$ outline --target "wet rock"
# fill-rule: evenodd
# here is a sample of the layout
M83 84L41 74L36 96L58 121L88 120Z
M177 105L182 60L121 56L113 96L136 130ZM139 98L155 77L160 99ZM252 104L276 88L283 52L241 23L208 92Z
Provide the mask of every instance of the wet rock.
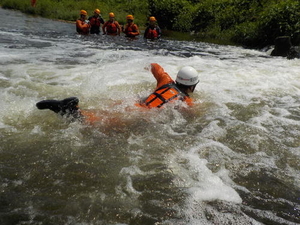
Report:
M293 45L292 47L291 38L288 36L280 36L275 39L275 47L273 51L271 52L271 56L278 56L287 57L288 59L299 58L300 58L300 54L296 49Z

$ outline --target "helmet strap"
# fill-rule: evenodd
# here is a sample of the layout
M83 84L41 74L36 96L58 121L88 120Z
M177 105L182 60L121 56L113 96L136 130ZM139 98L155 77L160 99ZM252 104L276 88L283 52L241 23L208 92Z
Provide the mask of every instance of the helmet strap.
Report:
M181 84L181 83L176 82L176 86L183 92L187 94L187 93L191 93L194 92L195 88L197 84L189 86Z
M190 93L191 91L193 93L195 89L196 85L192 85L194 86L189 86Z

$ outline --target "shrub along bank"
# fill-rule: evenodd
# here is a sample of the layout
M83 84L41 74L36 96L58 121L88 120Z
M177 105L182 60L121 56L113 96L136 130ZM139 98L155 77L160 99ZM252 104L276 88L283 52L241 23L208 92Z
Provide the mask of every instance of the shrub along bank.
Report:
M77 19L79 10L86 9L91 15L95 8L100 8L102 12L103 17L107 19L107 14L111 11L115 12L118 22L125 23L126 14L133 14L135 17L135 22L141 26L146 23L148 16L155 16L158 20L159 25L164 29L183 32L188 32L196 38L201 40L217 40L226 43L231 43L254 48L261 48L269 45L273 45L276 37L281 36L290 36L294 45L299 45L300 41L300 1L296 0L147 0L104 0L100 1L96 0L37 0L36 7L30 7L30 0L0 0L0 4L5 8L17 9L27 13L40 15L46 17L73 21Z
M182 31L192 31L197 36L204 38L214 39L228 41L245 46L259 48L274 44L275 38L279 36L291 36L294 45L299 45L300 21L300 1L296 0L149 0L149 10L150 14L156 15L162 28L165 28Z
M36 6L32 8L30 0L0 0L0 4L3 8L10 9L15 9L28 14L37 15L48 18L69 21L74 21L79 18L79 13L82 8L88 12L88 16L92 16L93 12L96 8L100 9L102 17L106 20L108 20L108 14L113 11L116 16L116 19L123 25L126 21L126 17L129 13L135 15L135 22L142 25L146 24L148 13L148 5L142 0L105 0L101 1L97 0L36 0Z

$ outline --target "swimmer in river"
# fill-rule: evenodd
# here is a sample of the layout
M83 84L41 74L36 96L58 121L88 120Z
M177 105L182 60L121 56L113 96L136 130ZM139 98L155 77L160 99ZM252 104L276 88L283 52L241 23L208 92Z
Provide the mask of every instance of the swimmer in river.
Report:
M146 29L145 30L144 34L144 38L147 39L155 40L160 38L161 36L161 30L157 23L157 22L156 18L152 16L152 17L149 18L149 23Z
M157 81L156 89L145 99L135 104L136 106L144 108L160 108L168 102L172 102L177 100L185 102L189 106L193 106L193 100L188 94L194 92L195 88L199 81L198 73L193 67L187 66L184 67L179 70L175 82L164 70L160 65L156 63L151 63L151 71L153 75ZM84 121L90 123L96 122L100 118L93 113L83 110L78 107L79 99L76 97L71 97L60 101L58 100L44 100L37 103L36 105L38 109L49 109L58 114L65 116L74 120Z

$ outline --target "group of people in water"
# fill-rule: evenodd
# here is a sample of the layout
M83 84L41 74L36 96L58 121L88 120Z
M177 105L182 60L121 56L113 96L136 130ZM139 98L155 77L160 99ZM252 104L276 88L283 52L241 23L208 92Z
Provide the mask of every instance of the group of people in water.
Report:
M142 108L146 109L157 108L163 108L167 102L184 102L186 106L193 106L193 101L189 94L194 92L195 88L199 81L198 72L193 67L187 66L181 68L178 72L175 80L173 80L169 74L157 63L151 63L151 71L157 82L155 90L147 97L136 101L135 108ZM119 23L115 20L115 16L113 12L108 14L109 20L105 22L100 13L99 9L94 9L94 15L88 18L85 10L80 10L80 17L76 22L76 26L78 34L100 34L102 28L102 33L106 35L119 35L124 32L126 37L134 38L141 34L138 27L134 22L133 14L126 17L127 21L126 27L121 27ZM61 100L43 100L37 103L36 105L38 109L49 109L56 113L69 118L90 124L103 120L100 115L78 108L79 99L76 97L71 97ZM154 16L149 18L149 26L145 29L144 37L148 39L156 39L161 37L161 31Z
M109 20L105 22L100 13L100 9L95 9L92 16L88 17L87 11L83 10L80 11L80 18L76 22L76 31L80 34L100 34L102 28L102 35L113 35L115 36L124 33L126 37L134 38L140 35L139 27L134 23L134 19L133 15L127 15L126 20L127 22L125 26L121 26L115 19L115 15L112 11L108 14ZM149 19L149 24L145 30L144 34L144 38L153 40L161 38L161 30L157 23L157 19L152 15Z

